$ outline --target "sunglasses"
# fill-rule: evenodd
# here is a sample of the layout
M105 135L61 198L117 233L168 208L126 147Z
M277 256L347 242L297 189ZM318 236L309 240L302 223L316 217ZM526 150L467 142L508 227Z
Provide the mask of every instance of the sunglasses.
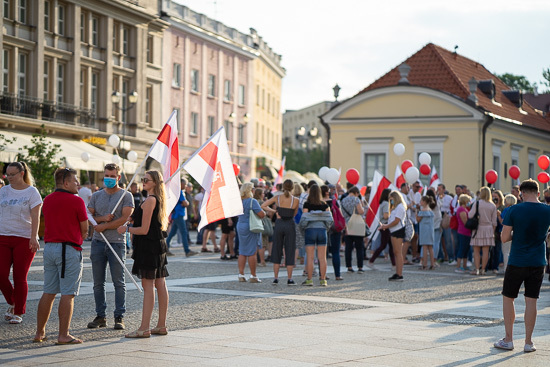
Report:
M141 182L145 184L151 181L152 183L153 181L154 180L145 177L141 179Z

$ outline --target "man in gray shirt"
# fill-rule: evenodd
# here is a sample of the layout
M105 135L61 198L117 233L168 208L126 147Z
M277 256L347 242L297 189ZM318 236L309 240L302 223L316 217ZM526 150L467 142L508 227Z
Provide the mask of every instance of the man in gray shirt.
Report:
M90 259L91 259L94 285L93 289L96 308L96 318L88 324L88 328L106 327L106 301L105 288L107 264L109 264L112 279L115 291L114 329L124 330L123 318L125 311L125 300L126 294L124 270L113 253L103 239L100 233L102 233L123 262L125 261L125 235L117 233L117 228L125 223L134 210L134 202L132 194L122 189L117 185L120 178L120 167L115 164L106 164L104 172L104 189L96 192L92 196L88 205L88 209L98 224L94 227L95 231L92 239ZM124 196L114 213L110 214L121 197Z

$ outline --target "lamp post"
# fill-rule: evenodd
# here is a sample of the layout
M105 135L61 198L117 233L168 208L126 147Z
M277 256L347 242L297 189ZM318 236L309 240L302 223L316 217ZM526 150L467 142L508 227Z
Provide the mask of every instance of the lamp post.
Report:
M124 154L125 152L125 129L127 116L125 114L131 109L135 106L138 100L138 94L134 89L127 97L129 104L127 108L125 103L123 107L118 106L121 100L121 95L116 89L111 96L111 100L114 107L122 112L123 116L122 117L122 142L121 146ZM123 167L123 173L124 171L124 160L122 161Z
M341 89L337 83L333 88L333 89L335 100L336 103L339 95L339 92Z

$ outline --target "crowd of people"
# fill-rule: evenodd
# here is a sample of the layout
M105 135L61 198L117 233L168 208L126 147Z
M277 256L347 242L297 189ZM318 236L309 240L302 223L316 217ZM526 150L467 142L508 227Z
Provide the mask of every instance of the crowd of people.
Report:
M376 270L375 260L381 256L389 256L394 273L388 281L404 281L403 268L415 264L422 270L435 270L444 262L456 267L455 272L480 276L492 272L497 274L506 269L503 292L507 335L494 346L510 350L513 302L523 281L526 287L526 297L536 301L547 262L545 254L550 219L536 219L536 231L524 224L528 209L543 215L550 210L550 190L546 188L541 199L536 181L526 180L508 194L483 186L474 194L464 185L456 185L452 194L442 183L435 188L423 188L421 182L382 191L377 204L368 202L369 187L363 196L358 186L320 185L315 181L303 184L287 180L273 188L270 183L259 178L239 185L244 214L208 224L197 233L197 243L203 253L216 252L222 261L237 259L238 282L262 283L256 270L271 261L273 268L273 285L278 286L281 267L286 267L287 286L297 286L294 272L296 264L305 264L303 286L314 286L314 277L319 276L319 286L328 286L327 266L331 258L336 281L342 281L340 252L344 253L345 267L349 273L364 273L365 267ZM46 326L56 294L61 294L58 344L78 344L83 342L69 333L74 297L78 294L82 273L82 245L85 239L91 239L91 259L96 317L88 323L88 329L108 326L105 290L108 266L115 291L113 328L125 330L126 295L124 262L131 246L133 263L132 273L140 279L144 290L141 326L126 335L129 339L168 334L166 323L169 297L165 279L168 275L167 260L174 241L181 244L187 257L199 254L191 249L190 231L200 222L200 210L205 191L201 188L194 196L194 186L182 178L180 199L172 211L168 212L162 173L148 170L141 181L142 189L134 182L127 192L120 183L121 173L117 164L106 164L103 174L103 188L97 189L88 184L80 185L75 170L60 167L54 174L56 190L43 200L33 184L32 174L25 163L15 162L7 165L6 176L10 184L0 188L0 288L9 306L4 316L11 325L23 322L28 291L27 274L39 246L38 231L41 209L44 217L44 292L38 306L35 342L46 341ZM378 207L372 232L365 226L365 215L374 207ZM155 300L155 287L158 298L158 321L154 328L150 327ZM516 228L517 242L512 239L511 228ZM216 233L221 225L221 237L218 244ZM531 251L537 262L525 255ZM529 338L525 344L536 349ZM8 279L13 266L13 283ZM247 263L250 275L245 275ZM356 268L352 262L355 252Z

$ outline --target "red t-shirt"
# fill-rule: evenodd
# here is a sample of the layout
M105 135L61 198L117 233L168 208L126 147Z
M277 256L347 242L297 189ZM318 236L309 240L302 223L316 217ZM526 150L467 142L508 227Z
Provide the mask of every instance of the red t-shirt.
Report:
M80 222L87 220L87 214L85 205L83 200L77 195L62 191L56 191L45 198L43 204L43 211L45 223L45 229L44 242L71 242L80 245L83 243L80 226Z

